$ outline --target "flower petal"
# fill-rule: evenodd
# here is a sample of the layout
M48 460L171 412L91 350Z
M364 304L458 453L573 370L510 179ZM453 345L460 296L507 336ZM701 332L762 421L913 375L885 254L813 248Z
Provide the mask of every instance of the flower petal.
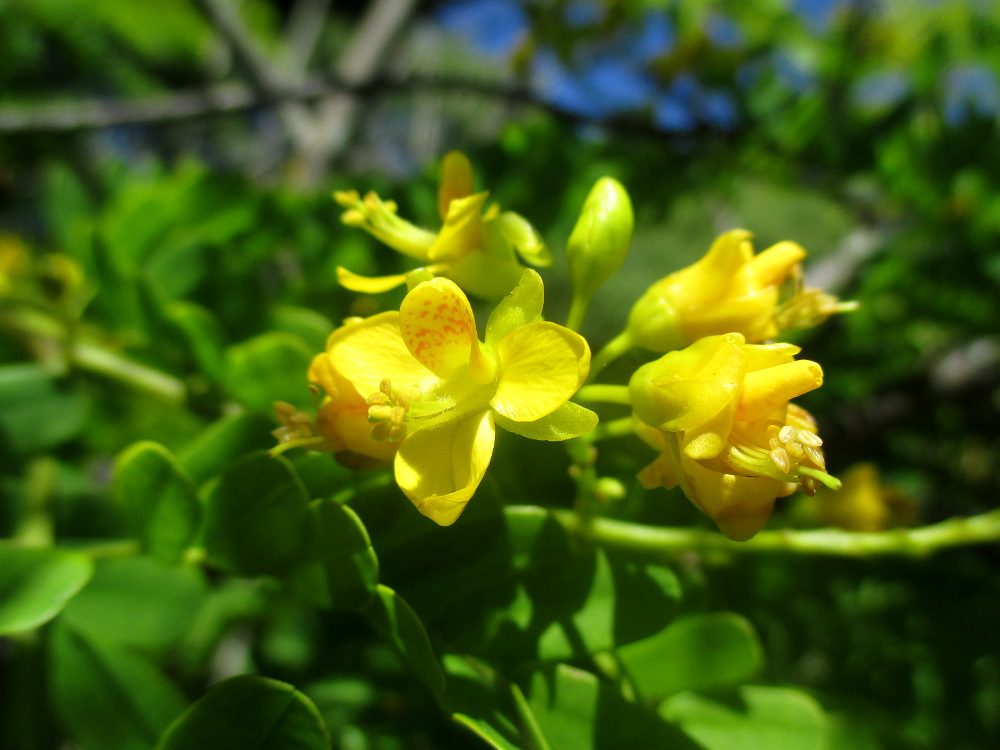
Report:
M587 342L575 332L551 322L535 322L517 328L500 340L496 349L500 364L500 375L497 390L491 402L492 407L500 414L515 421L523 422L536 420L549 414L566 402L579 388L586 378L590 363L590 351Z
M402 285L406 280L406 274L399 274L377 277L369 277L360 275L338 266L336 270L338 283L345 288L355 292L368 293L381 293Z
M352 389L363 399L377 391L382 380L387 378L396 386L425 386L437 381L436 376L413 357L404 343L399 326L399 313L391 311L346 324L335 330L328 340L326 356L329 365L319 365L314 361L309 373L328 373L335 381L338 388Z
M408 293L400 307L399 322L402 339L413 357L438 376L446 378L461 366L469 364L474 354L478 354L479 345L474 317L468 298L452 280L436 278L419 284Z
M553 412L537 420L525 422L511 420L498 413L494 416L497 425L509 431L531 439L549 441L562 441L577 437L594 429L599 421L598 415L589 409L568 401Z
M447 218L450 203L454 200L470 196L474 191L474 177L471 163L464 153L457 151L451 151L442 158L438 197L439 212L443 222Z
M482 480L491 459L495 440L495 430L491 411L474 414L464 420L435 429L414 431L404 439L395 458L395 477L398 484L420 512L442 526L450 525L457 519Z
M807 360L798 360L749 373L744 379L744 390L737 417L743 421L751 421L762 418L777 408L782 408L789 400L821 386L823 381L823 371L817 363Z
M428 258L433 261L442 261L455 260L476 249L482 249L482 210L488 195L485 191L477 194L451 200L444 223L428 253Z
M743 271L748 277L753 289L760 289L771 286L780 286L791 274L795 266L803 260L807 254L803 248L794 242L782 241L770 247L758 254L744 267Z

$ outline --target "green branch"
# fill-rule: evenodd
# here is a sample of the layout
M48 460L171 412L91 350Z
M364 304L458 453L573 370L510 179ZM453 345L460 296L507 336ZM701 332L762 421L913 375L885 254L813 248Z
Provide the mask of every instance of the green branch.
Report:
M571 510L551 510L552 517L570 531L605 548L623 550L659 558L671 558L694 552L710 558L752 553L825 555L860 558L882 556L924 557L943 549L1000 541L1000 509L975 516L951 519L924 527L876 532L851 532L833 529L762 531L746 542L733 542L717 532L699 529L656 527L602 518L583 519Z
M174 404L183 404L186 399L186 389L182 381L160 371L130 360L121 355L98 344L74 338L69 340L64 326L54 318L39 312L23 310L0 313L0 327L11 331L25 340L29 346L42 347L60 352L64 365L97 374Z

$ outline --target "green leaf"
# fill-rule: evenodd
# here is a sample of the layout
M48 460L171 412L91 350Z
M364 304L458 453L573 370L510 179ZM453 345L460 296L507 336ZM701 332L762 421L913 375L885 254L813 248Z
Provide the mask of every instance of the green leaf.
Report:
M485 337L486 344L494 348L502 338L518 327L541 319L544 300L544 287L541 278L537 272L531 269L525 269L519 282L509 294L500 301L489 317Z
M93 565L90 558L80 553L61 549L22 548L4 542L0 547L0 636L34 628L46 622L57 615L72 597L80 591L92 575Z
M169 451L159 443L141 442L130 447L118 457L112 492L125 509L146 551L154 557L168 563L178 562L196 534L201 514L201 508L194 483Z
M447 688L443 703L444 707L451 712L453 720L465 727L495 750L519 750L520 733L515 725L501 710L499 700L503 682L486 664L474 661L470 658L446 653L442 658L442 663L447 675Z
M310 522L307 496L291 465L282 457L272 458L265 453L254 453L231 466L208 496L205 512L204 545L209 556L219 565L244 575L283 574L297 563L306 561L310 553Z
M567 748L574 750L619 750L623 748L669 748L673 750L700 750L699 746L653 713L638 705L626 701L612 685L601 682L594 674L559 663L552 668L536 672L531 678L527 704L535 724L552 750Z
M351 508L331 500L318 500L311 507L317 529L316 547L325 576L326 587L332 606L354 609L364 608L376 593L379 577L378 560L365 527Z
M0 367L0 455L6 452L3 447L9 445L14 452L23 454L52 448L77 435L85 425L89 411L89 402L84 393L67 388L40 366L28 364Z
M275 401L284 401L300 406L307 406L311 400L307 379L308 368L315 354L301 338L287 333L269 332L228 348L226 355L226 384L233 397L249 408L269 412Z
M679 726L707 750L729 750L735 747L774 750L821 750L825 747L826 717L817 702L802 691L786 688L744 686L729 700L721 698L712 699L692 692L686 692L673 696L662 704L659 711L660 715Z
M483 492L458 525L444 529L426 527L409 539L388 544L374 538L384 579L393 580L427 623L456 649L481 657L502 660L561 660L584 657L657 632L671 619L678 594L676 576L660 566L639 566L612 560L593 548L581 549L561 525L542 508L527 506L507 508L501 514L483 509L489 494ZM630 595L642 596L641 606L630 601Z
M224 376L225 361L224 356L224 337L218 322L214 315L201 306L186 300L177 300L165 304L165 315L179 333L187 348L191 358L204 375L213 381L221 381Z
M305 342L315 354L325 351L327 339L335 327L329 319L319 313L307 308L284 305L276 307L272 312L271 329L278 331L282 331L296 336Z
M319 713L309 698L289 684L257 676L244 675L231 678L215 686L169 726L156 746L156 750L311 750L327 750L330 746L330 737Z
M647 700L657 700L681 691L714 688L736 685L752 677L762 666L762 649L752 625L738 614L722 612L695 616L676 621L656 635L618 648L616 653L640 694Z
M241 414L222 418L207 427L178 453L179 462L196 483L201 484L211 477L221 472L238 458L251 451L266 449L275 443L270 431L276 427L276 423L260 414Z
M207 583L197 569L169 566L148 557L107 558L96 565L92 581L66 606L61 619L73 627L74 631L100 641L124 645L152 654L161 654L177 643L188 633L205 600Z
M60 620L53 630L50 644L53 696L59 714L72 736L81 746L106 750L149 750L169 723L185 708L187 702L179 689L148 659L124 647L82 634Z
M400 653L405 661L416 674L436 695L442 694L445 687L445 675L433 652L427 633L420 619L409 605L393 589L379 583L375 596L366 608L365 613L371 623Z
M566 402L552 413L540 419L529 422L517 422L497 413L494 414L496 424L506 430L531 439L551 441L561 441L573 438L591 431L598 423L598 415L589 409L572 402Z

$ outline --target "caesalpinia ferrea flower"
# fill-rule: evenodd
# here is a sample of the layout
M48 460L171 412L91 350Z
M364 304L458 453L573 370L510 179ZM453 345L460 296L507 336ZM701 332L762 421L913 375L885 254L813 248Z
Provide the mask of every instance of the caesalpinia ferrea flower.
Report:
M739 332L753 345L772 340L783 330L817 325L835 313L855 308L855 303L844 303L818 289L804 288L800 262L807 256L802 246L792 242L781 242L754 256L748 231L737 229L720 235L703 259L662 279L651 286L632 308L625 334L630 344L661 352L679 349L705 336Z
M821 386L823 375L818 363L793 359L799 349L789 344L747 345L743 334L731 333L702 339L683 350L670 353L638 369L630 380L629 390L639 435L661 453L638 477L646 488L681 486L688 498L714 521L727 537L742 542L757 533L770 517L775 499L789 494L799 486L812 495L821 483L835 488L840 484L825 472L825 461L814 421L808 413L788 400Z
M453 281L436 277L416 285L405 297L399 310L348 321L329 337L326 352L315 357L308 378L321 386L326 395L314 424L279 405L285 432L277 436L317 449L358 454L377 460L393 459L396 482L421 513L443 526L455 522L482 479L492 456L496 425L535 439L562 440L590 431L598 421L594 413L568 401L587 377L591 351L583 337L557 324L540 320L543 300L542 281L535 271L525 270L521 283L493 311L481 343L468 299Z
M336 192L333 198L346 209L341 218L345 224L361 228L394 249L417 260L434 275L449 277L470 294L489 299L498 299L508 293L519 281L523 268L517 257L534 266L548 266L551 262L551 256L538 234L524 218L513 212L502 212L496 203L486 207L488 192L474 193L472 167L464 154L453 150L442 159L438 206L443 225L437 233L416 226L398 216L395 202L381 200L373 191L362 197L355 191ZM357 292L375 293L389 290L405 282L407 273L378 277L364 277L338 267L338 280L345 287Z

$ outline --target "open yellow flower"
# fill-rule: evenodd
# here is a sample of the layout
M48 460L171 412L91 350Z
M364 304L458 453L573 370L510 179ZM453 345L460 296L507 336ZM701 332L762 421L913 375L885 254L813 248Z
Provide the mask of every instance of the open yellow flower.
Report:
M814 494L820 483L835 487L840 484L825 472L825 461L814 421L808 413L788 400L821 386L823 373L815 362L793 359L799 349L789 344L747 345L742 334L732 333L702 339L683 350L670 353L636 370L629 384L638 434L662 454L638 475L645 487L680 485L693 504L710 516L728 537L742 541L751 537L764 526L772 511L775 498L789 494L799 485L809 494Z
M597 422L596 414L567 401L586 379L590 360L589 346L581 336L557 324L540 320L543 298L542 281L535 271L526 270L519 286L492 312L483 343L479 340L471 307L462 290L451 280L435 278L416 285L404 299L399 310L349 322L330 335L326 352L315 359L308 375L328 394L314 427L330 446L375 458L394 457L395 480L419 511L441 525L454 523L483 478L493 452L496 425L535 439L563 440L591 430Z
M733 332L741 333L749 343L756 344L773 339L783 330L817 325L835 313L855 308L854 303L842 303L835 297L819 290L804 287L800 262L806 257L805 249L793 242L781 242L754 256L748 231L737 229L720 235L703 259L654 283L632 308L626 331L629 343L660 352L679 349L703 337Z
M496 203L486 208L488 192L474 193L472 167L464 153L453 151L443 157L437 205L443 224L437 233L420 228L399 217L395 202L381 200L373 191L362 197L355 190L334 193L335 200L346 209L342 217L343 223L361 228L394 249L416 259L433 274L450 278L470 294L490 299L497 299L508 293L520 280L523 268L517 256L534 266L548 266L552 260L539 235L524 218L513 212L502 212ZM337 269L339 283L350 290L369 293L383 292L403 284L408 274L373 277L360 276L341 267Z

